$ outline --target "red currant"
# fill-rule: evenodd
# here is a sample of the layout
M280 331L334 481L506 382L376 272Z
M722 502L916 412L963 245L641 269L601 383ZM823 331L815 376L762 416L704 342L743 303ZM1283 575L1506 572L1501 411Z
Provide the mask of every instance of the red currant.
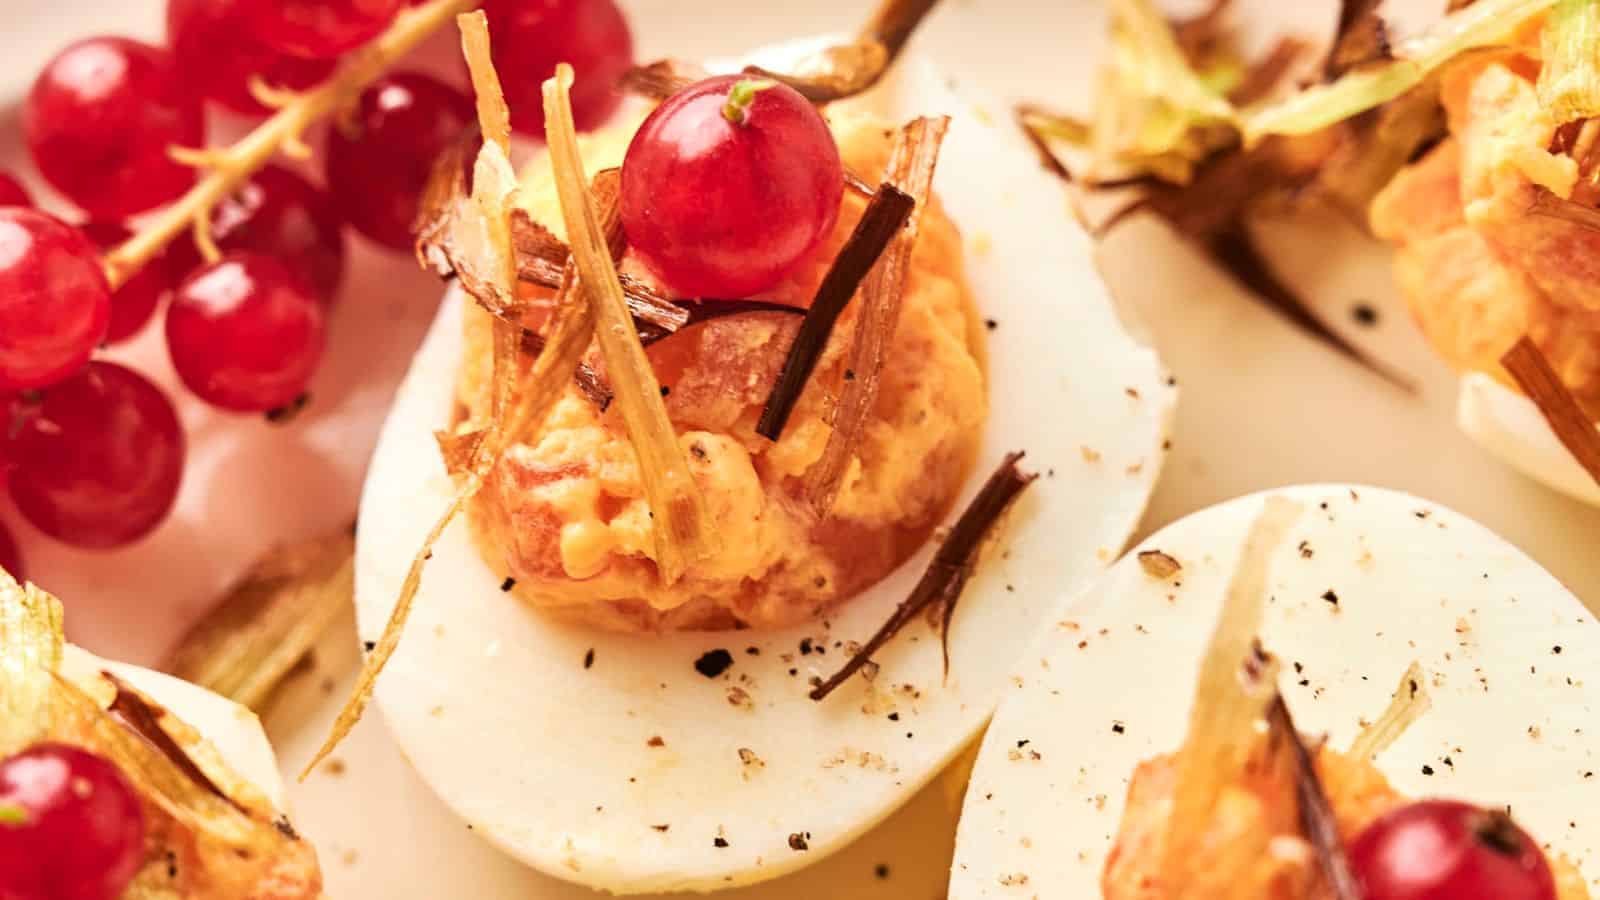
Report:
M0 208L0 389L28 389L44 386L65 377L83 365L106 335L110 313L110 293L95 247L83 233L42 212L18 207Z
M171 277L165 257L159 257L150 261L111 295L109 324L103 343L114 344L127 340L140 332L152 317L161 299L171 288ZM82 226L83 233L103 251L121 244L133 235L126 226L115 223L90 223Z
M1432 800L1414 803L1389 813L1367 827L1349 847L1350 860L1368 900L1558 900L1552 870L1537 844L1504 813L1453 801Z
M141 802L114 764L81 748L48 742L31 748L0 762L0 882L5 900L113 900L121 895L141 866L144 855L145 820Z
M25 207L33 207L33 201L26 190L16 178L8 173L0 172L0 207L16 206Z
M184 466L185 440L171 400L157 387L133 371L113 363L95 361L70 378L43 391L40 401L23 409L7 443L7 456L13 468L8 488L20 512L40 530L64 543L93 550L123 546L145 536L168 515L176 498Z
M376 37L387 27L401 7L401 0L242 0L258 40L279 52L312 59L328 59L335 58L366 43Z
M250 23L239 12L238 0L169 0L166 17L167 38L186 85L204 98L212 100L239 114L258 116L269 112L248 90L252 77L258 76L269 86L298 90L309 88L324 80L334 69L334 60L309 60L281 54L259 43L253 36Z
M633 64L633 39L627 20L613 0L488 0L483 8L488 18L493 58L506 90L514 127L542 139L545 128L541 85L562 61L572 65L576 74L571 97L575 121L579 129L591 129L603 123L616 109L623 99L616 85Z
M250 251L278 258L314 287L323 303L330 303L336 295L343 275L346 251L342 219L330 196L291 170L270 165L256 173L231 196L216 205L210 218L213 237L222 251ZM169 249L170 266L181 278L201 265L201 257L191 238L185 237L174 242Z
M735 299L755 294L777 283L818 247L837 221L843 190L843 164L828 126L811 103L787 85L740 76L720 76L700 82L667 99L646 120L629 145L622 171L621 217L631 246L665 283L682 296Z
M321 359L325 338L324 311L312 288L283 263L258 253L233 253L217 263L198 270L179 286L167 314L166 330L169 351L176 370L189 389L213 406L236 412L262 412L289 406L304 392Z
M362 95L353 116L330 132L326 157L326 181L339 207L354 226L370 238L394 249L409 249L412 244L412 225L418 210L418 199L437 157L476 119L472 101L458 90L434 78L418 73L397 73L376 81Z
M23 122L27 143L37 168L51 184L97 219L120 220L174 199L193 183L194 171L168 157L169 146L200 146L205 134L200 100L187 95L170 53L126 38L104 37L80 41L56 56L38 77L24 107Z
M4 523L0 523L0 570L3 570L18 582L25 582L26 578L21 554L15 539ZM0 826L0 834L3 834L3 826ZM3 410L3 404L0 404L0 410Z

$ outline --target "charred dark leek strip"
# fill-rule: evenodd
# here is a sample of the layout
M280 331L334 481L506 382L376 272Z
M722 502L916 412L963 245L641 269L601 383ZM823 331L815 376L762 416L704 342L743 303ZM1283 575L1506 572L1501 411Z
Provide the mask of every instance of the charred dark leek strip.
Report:
M116 694L107 711L131 730L139 735L164 756L184 775L196 784L232 805L242 813L246 812L207 775L160 724L160 720L166 713L148 702L145 697L109 671L102 671L101 675L115 687Z
M1022 472L1018 467L1024 452L1013 452L1008 454L955 524L909 597L899 605L893 615L843 667L809 694L810 699L820 702L861 669L910 622L936 602L944 603L942 640L945 644L945 663L948 668L948 626L962 591L973 571L985 539L1014 499L1037 478L1036 474Z
M612 391L602 378L586 363L579 363L574 374L574 382L582 393L602 411L606 410L614 398ZM523 329L521 335L521 352L527 355L536 357L544 351L547 342L544 337L529 329Z
M1392 59L1392 55L1386 23L1379 12L1382 0L1341 0L1339 20L1335 39L1323 64L1323 75L1326 80L1331 81L1353 68L1372 61Z
M912 197L889 185L882 185L819 286L816 296L795 339L757 425L757 432L773 441L778 440L826 345L837 321L862 282L912 213L916 203Z
M1053 116L1051 112L1037 105L1024 104L1016 106L1013 114L1017 124L1030 144L1038 154L1041 165L1050 173L1070 183L1074 181L1073 175L1054 153L1051 149L1047 137L1038 127L1035 120Z
M1562 443L1595 481L1600 485L1600 432L1556 373L1544 355L1528 336L1524 336L1502 357L1501 362L1540 411Z
M829 103L857 95L875 86L895 61L915 31L937 4L937 0L884 0L854 43L827 49L818 55L820 74L800 76L770 70L757 66L746 67L745 71L785 83L815 103Z
M1337 821L1312 757L1294 723L1286 703L1279 693L1268 712L1269 723L1289 744L1292 756L1301 825L1317 856L1322 870L1336 900L1363 900L1363 893L1353 873L1340 836Z

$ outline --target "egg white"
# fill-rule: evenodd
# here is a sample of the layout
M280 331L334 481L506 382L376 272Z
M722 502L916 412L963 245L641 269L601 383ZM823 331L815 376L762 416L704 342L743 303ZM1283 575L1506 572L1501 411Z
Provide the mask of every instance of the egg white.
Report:
M1600 487L1559 440L1534 403L1525 396L1510 390L1485 374L1471 372L1462 378L1457 410L1459 425L1471 438L1504 462L1549 487L1594 506L1600 506Z
M1310 486L1276 491L1302 503L1306 512L1273 558L1263 642L1285 663L1280 685L1302 732L1330 735L1334 747L1345 748L1364 723L1381 714L1406 667L1415 660L1427 671L1433 707L1377 760L1396 788L1411 796L1449 796L1508 807L1536 838L1569 855L1591 879L1599 875L1600 826L1587 813L1600 799L1592 685L1600 685L1600 631L1593 616L1559 582L1516 548L1461 515L1406 494L1366 487ZM1268 495L1262 493L1203 510L1164 529L1141 544L1178 558L1183 570L1172 582L1147 575L1133 552L1057 612L1060 624L1015 667L1019 684L994 716L969 787L958 834L950 897L1094 897L1123 812L1130 777L1139 761L1179 748L1185 733L1199 665L1246 532Z
M97 679L101 672L110 672L150 698L196 730L213 745L231 769L261 790L277 809L286 810L285 789L274 752L255 713L236 703L201 687L166 674L122 663L103 660L69 643L65 648L61 669L63 676L79 684Z
M891 814L972 740L1007 690L1013 660L1050 619L1058 595L1100 572L1116 556L1139 519L1159 473L1176 394L1159 359L1125 332L1061 191L998 110L963 100L925 63L909 60L875 92L851 102L873 107L891 122L944 111L955 116L935 186L968 242L967 267L982 314L997 321L988 338L992 411L978 463L956 507L962 508L1007 450L1027 450L1025 465L1043 475L1015 508L1001 540L967 588L950 634L951 670L944 677L937 634L918 621L877 657L883 668L871 685L858 678L821 704L806 698L811 677L828 675L846 659L843 641L866 639L905 596L931 558L931 546L824 622L781 632L618 636L555 623L499 590L503 574L487 567L458 520L435 548L404 639L378 684L377 701L397 741L420 775L474 831L538 871L615 893L718 889L770 879L820 860ZM451 293L403 385L372 462L360 516L355 599L363 638L376 639L391 611L410 559L452 492L431 434L449 418L461 351L460 294ZM716 679L697 673L694 662L715 648L729 650L735 663ZM778 65L793 46L758 57Z

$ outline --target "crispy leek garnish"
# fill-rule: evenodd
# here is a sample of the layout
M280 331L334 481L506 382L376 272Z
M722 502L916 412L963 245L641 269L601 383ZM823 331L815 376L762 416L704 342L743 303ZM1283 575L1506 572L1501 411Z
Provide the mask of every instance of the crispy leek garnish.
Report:
M907 220L872 269L867 280L845 371L853 374L843 384L834 412L831 434L821 457L808 473L805 486L808 500L819 515L825 516L833 505L874 405L900 313L912 257L919 235L922 216L932 195L932 183L949 118L917 118L901 130L894 143L884 181L909 196L916 203Z
M1390 101L1423 82L1431 73L1467 51L1499 44L1528 20L1550 8L1556 0L1482 0L1451 15L1427 31L1393 46L1393 61L1349 72L1335 81L1297 93L1285 100L1242 112L1238 119L1239 128L1249 144L1271 134L1289 135L1315 132Z
M687 457L668 416L654 371L644 350L626 302L604 230L585 188L583 163L577 145L569 94L573 78L571 67L563 64L543 86L547 142L576 270L596 323L595 332L624 425L638 460L641 478L654 520L655 558L662 580L675 583L693 563L714 553L718 546L705 502L689 469Z
M1110 59L1099 80L1093 118L1088 127L1088 145L1093 155L1091 180L1103 181L1149 174L1177 183L1187 183L1196 164L1227 142L1226 126L1233 121L1234 109L1223 94L1227 81L1213 85L1192 69L1169 24L1149 0L1114 0L1111 5L1112 18ZM1225 126L1220 137L1213 126Z
M59 667L63 648L62 607L56 599L32 585L20 585L5 569L0 569L0 758L8 757L36 741L51 728L52 673Z
M1600 4L1590 0L1559 0L1546 23L1542 35L1542 65L1537 86L1541 103L1557 125L1600 115Z
M1259 660L1255 647L1266 607L1270 561L1303 511L1299 504L1281 497L1271 497L1250 528L1240 559L1227 587L1218 623L1201 664L1187 738L1177 758L1177 776L1161 868L1170 884L1184 884L1195 859L1195 847L1212 832L1209 826L1217 801L1226 786L1238 781L1258 738L1257 728L1277 694L1275 678L1245 676L1246 666Z
M1413 662L1403 674L1388 706L1378 719L1366 726L1351 744L1349 754L1354 760L1371 761L1394 744L1410 725L1422 717L1431 708L1431 699L1427 691L1426 674L1418 662Z
M1538 409L1558 438L1578 463L1596 482L1600 485L1600 432L1535 343L1526 334L1501 358L1501 363Z
M329 627L349 606L353 594L354 540L348 529L316 539L273 549L232 586L216 608L190 630L162 667L165 671L258 711L275 689L315 645Z

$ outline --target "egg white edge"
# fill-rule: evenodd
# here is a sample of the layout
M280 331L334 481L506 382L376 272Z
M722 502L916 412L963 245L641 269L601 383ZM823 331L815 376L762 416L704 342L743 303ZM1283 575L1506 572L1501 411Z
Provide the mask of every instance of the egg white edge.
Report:
M1254 494L1194 513L1148 538L1097 581L1061 605L1061 627L1044 637L1025 658L1017 676L1027 683L998 709L980 750L959 825L949 896L954 900L994 897L1100 897L1100 872L1122 818L1128 777L1142 760L1177 749L1187 726L1196 669L1248 525L1270 495L1286 495L1306 508L1285 546L1274 552L1265 645L1285 662L1280 682L1301 729L1345 748L1363 720L1380 714L1405 667L1418 660L1433 680L1434 707L1376 762L1406 796L1457 796L1483 803L1506 804L1537 839L1570 855L1593 886L1600 871L1600 830L1582 816L1600 797L1600 759L1586 726L1599 725L1588 684L1600 682L1600 637L1594 617L1577 598L1521 551L1470 519L1422 499L1378 488L1312 484ZM1174 586L1143 573L1136 552L1158 549L1176 556L1184 567ZM1372 636L1346 633L1373 615L1374 593L1388 603ZM1302 672L1289 668L1294 661L1343 653L1347 669L1307 662ZM1086 667L1095 669L1091 689L1074 692L1067 682ZM1317 593L1343 579L1337 610ZM1303 575L1296 565L1327 567L1331 559L1334 575ZM1204 585L1180 587L1186 577Z
M1588 504L1600 507L1600 486L1578 463L1557 437L1534 403L1525 396L1511 390L1484 373L1469 373L1461 379L1457 412L1458 424L1472 439L1507 464L1551 488Z
M405 641L379 685L378 704L398 742L425 781L483 837L541 872L617 893L675 890L711 890L764 881L819 861L886 817L934 776L978 734L1000 690L998 683L988 685L980 703L962 694L956 677L950 704L956 723L944 723L937 749L907 764L908 774L879 770L852 782L848 770L835 777L841 784L821 785L818 776L789 779L788 803L805 807L819 789L829 788L857 801L839 828L791 828L778 808L730 810L727 819L761 820L760 839L752 849L748 829L729 828L731 850L713 850L709 828L679 840L677 827L664 834L635 826L630 834L560 833L536 802L518 803L516 783L531 759L526 753L486 761L484 748L525 737L539 725L490 723L482 731L455 725L445 705L465 692L481 698L468 706L486 707L495 667L519 655L517 645L534 632L560 637L577 651L565 661L572 671L550 678L575 678L584 641L599 647L599 659L611 666L624 653L643 657L667 644L682 648L763 645L769 660L802 632L825 633L815 627L777 635L743 633L634 639L579 633L539 620L497 590L500 581L467 546L458 522L436 549ZM1110 368L1126 379L1103 386L1121 406L1106 419L1121 422L1122 405L1138 438L1104 433L1102 470L1088 478L1116 486L1102 509L1079 510L1081 518L1105 520L1097 541L1095 571L1113 559L1141 516L1161 467L1177 394L1154 352L1128 337L1090 259L1089 241L1071 220L1065 196L1002 118L985 126L958 123L947 150L973 140L990 142L991 161L1025 223L1042 218L1046 228L1016 227L1024 235L1009 254L1051 259L1051 271L1065 272L1071 283L1056 290L1093 295L1073 319L1095 333L1092 339L1074 335L1059 344L1062 354L1088 349L1115 359ZM451 294L402 389L375 458L363 500L357 562L357 603L363 638L375 639L392 606L397 580L418 544L415 538L443 505L450 489L426 431L444 422L407 423L407 415L438 418L451 393L459 347L459 294ZM903 116L948 111L971 119L980 105L954 94L928 64L909 58L870 100L908 107ZM474 585L463 593L512 617L483 632L489 640L459 652L442 648L461 630L462 615L440 615L429 629L430 597L445 583ZM833 619L838 631L863 640L922 571L931 550L926 550L875 589ZM967 620L987 602L1002 602L1003 564L991 563L973 580L953 630L954 671L961 672L973 653L972 631L992 639L992 632ZM938 652L929 635L905 636L879 657L887 680L904 671L937 672ZM994 207L995 196L951 188L947 166L939 188L958 225L964 224L963 207ZM650 703L658 664L639 662L631 690L641 703ZM703 785L687 786L668 806L693 807L721 794ZM967 500L1005 446L988 446L962 497ZM726 685L707 681L685 689L715 709ZM801 659L806 674L828 674L842 659L837 647L824 659ZM810 710L803 677L782 686L793 709ZM825 709L841 710L862 704L860 683L843 689ZM990 261L969 259L974 284L981 285L986 268L1005 264L1004 247ZM785 834L811 831L810 850L797 853L786 846ZM1019 650L1042 620L1035 615L1027 628L998 629L998 633L1018 633ZM1042 610L1065 585L1034 586ZM680 723L704 717L678 703L668 711ZM789 45L759 56L773 66L801 45ZM1070 465L1091 465L1073 444ZM676 654L683 669L698 654L685 649ZM437 687L456 678L466 682L457 693ZM1051 335L1037 333L1012 339L1049 343ZM643 732L628 738L636 755L644 746ZM1042 479L1030 501L1050 491L1051 480ZM1057 493L1054 503L1070 510L1074 498ZM1033 456L1026 464L1070 463ZM594 732L627 725L625 721L610 721ZM459 667L465 658L466 669L451 673L439 660ZM560 719L546 719L547 731L565 725ZM658 808L636 796L632 807ZM626 810L627 801L595 807ZM762 749L765 760L787 748ZM527 711L509 707L501 718ZM532 619L526 635L515 631ZM669 752L684 741L670 738ZM1026 351L1039 359L1037 345Z
M166 674L123 663L103 660L70 643L65 649L62 666L65 675L76 682L97 678L101 672L108 672L122 679L194 728L215 747L230 768L261 790L278 810L286 812L286 791L274 751L254 711L206 689Z

